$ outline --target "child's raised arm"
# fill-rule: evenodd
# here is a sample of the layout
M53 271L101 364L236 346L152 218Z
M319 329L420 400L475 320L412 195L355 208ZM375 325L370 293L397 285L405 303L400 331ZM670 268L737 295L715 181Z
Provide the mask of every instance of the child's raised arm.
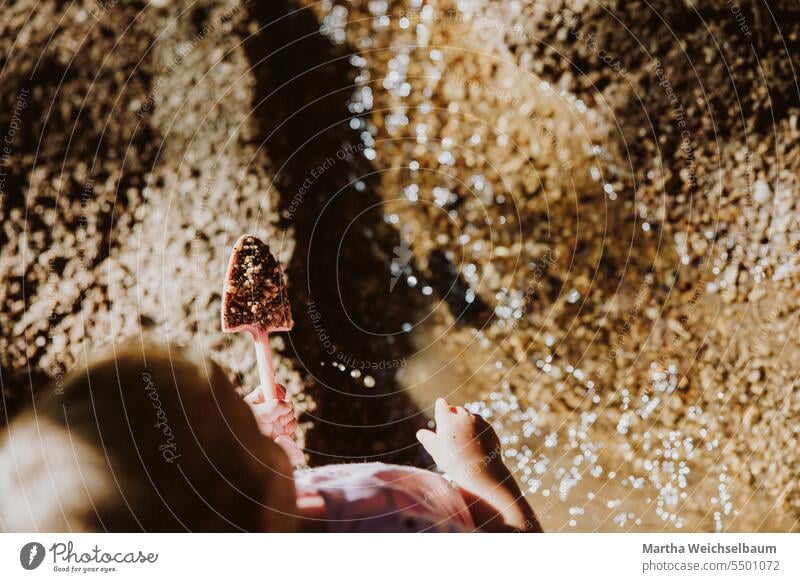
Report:
M500 442L492 427L480 416L472 414L462 407L451 406L442 398L438 398L435 405L436 432L425 430L418 431L417 437L441 470L451 477L460 488L476 524L485 531L513 531L540 532L541 528L533 512L509 470L503 462Z

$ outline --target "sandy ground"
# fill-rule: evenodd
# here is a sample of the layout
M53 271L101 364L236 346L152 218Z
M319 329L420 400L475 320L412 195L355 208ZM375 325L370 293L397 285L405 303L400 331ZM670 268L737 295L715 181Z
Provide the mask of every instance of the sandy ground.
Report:
M220 333L219 293L230 246L243 231L267 238L287 268L297 329L275 342L280 377L299 402L310 464L367 459L428 465L429 460L414 442L414 430L427 424L433 399L440 394L490 416L507 446L507 456L546 530L798 530L800 511L798 315L798 87L795 76L800 28L798 8L790 3L669 2L596 4L589 2L327 2L303 4L203 0L185 7L135 2L11 4L0 18L2 170L0 365L5 409L9 416L99 346L149 329L165 338L199 346L228 368L246 393L257 381L248 341Z

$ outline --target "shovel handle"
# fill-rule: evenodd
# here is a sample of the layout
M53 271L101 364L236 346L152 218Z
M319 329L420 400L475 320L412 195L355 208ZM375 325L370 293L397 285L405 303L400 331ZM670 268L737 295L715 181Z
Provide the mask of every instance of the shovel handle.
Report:
M264 392L266 402L277 399L275 378L272 358L272 354L269 342L269 336L267 332L260 330L253 331L253 337L259 375L260 383Z

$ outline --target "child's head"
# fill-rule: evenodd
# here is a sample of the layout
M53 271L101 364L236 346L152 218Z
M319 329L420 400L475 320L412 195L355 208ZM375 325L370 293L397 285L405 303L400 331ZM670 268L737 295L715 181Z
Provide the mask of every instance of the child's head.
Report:
M279 447L260 434L250 411L219 367L184 348L131 341L68 376L61 390L53 389L35 401L35 406L12 421L0 447L0 530L77 531L228 531L287 530L293 527L294 491L290 465Z

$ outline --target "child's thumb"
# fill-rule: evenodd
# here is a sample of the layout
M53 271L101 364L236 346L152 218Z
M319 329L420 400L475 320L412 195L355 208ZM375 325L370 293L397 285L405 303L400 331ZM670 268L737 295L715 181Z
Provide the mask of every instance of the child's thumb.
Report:
M427 429L422 429L416 432L416 437L430 455L435 457L438 450L437 434L432 431Z

